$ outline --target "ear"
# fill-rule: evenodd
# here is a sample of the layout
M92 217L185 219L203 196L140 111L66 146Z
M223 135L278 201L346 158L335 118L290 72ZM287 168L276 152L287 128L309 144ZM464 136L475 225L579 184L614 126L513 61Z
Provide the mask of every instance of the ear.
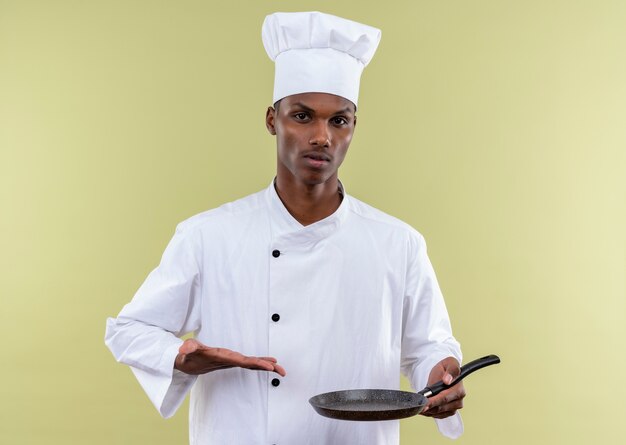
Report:
M353 126L356 127L357 121L357 117L355 114L354 119Z
M266 114L266 127L271 135L276 135L275 122L275 109L272 107L270 105L267 109Z

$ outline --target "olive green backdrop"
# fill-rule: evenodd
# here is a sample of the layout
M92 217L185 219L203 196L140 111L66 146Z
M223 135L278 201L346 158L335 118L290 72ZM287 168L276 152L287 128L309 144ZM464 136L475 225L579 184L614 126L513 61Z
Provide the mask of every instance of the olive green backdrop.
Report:
M0 1L0 364L0 443L7 444L184 444L187 439L187 406L171 420L161 420L127 367L117 364L103 343L105 317L117 314L157 263L179 220L268 186L275 168L274 139L264 130L264 110L271 100L273 68L262 47L260 29L264 15L279 10L323 10L382 28L380 49L362 78L359 124L341 176L349 193L409 222L424 234L447 301L455 330L467 359L498 352L504 363L469 378L464 418L467 432L458 444L623 444L626 319L626 154L626 3L619 1L467 1L345 2L75 1ZM402 420L402 443L447 443L428 418Z

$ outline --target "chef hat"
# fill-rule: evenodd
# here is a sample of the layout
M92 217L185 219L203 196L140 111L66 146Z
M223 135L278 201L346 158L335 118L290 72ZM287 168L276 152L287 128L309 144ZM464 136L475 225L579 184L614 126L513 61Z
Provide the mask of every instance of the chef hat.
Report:
M335 16L318 12L279 13L267 15L262 27L262 40L267 53L275 63L275 77L273 103L287 96L307 92L318 92L329 93L341 96L357 104L361 72L373 56L379 44L381 33L379 29Z

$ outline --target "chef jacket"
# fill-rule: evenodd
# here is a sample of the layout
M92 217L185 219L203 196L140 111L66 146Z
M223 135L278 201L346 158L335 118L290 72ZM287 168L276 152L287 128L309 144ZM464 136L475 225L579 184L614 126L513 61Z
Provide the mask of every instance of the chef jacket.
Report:
M374 388L399 389L401 369L417 390L423 388L434 365L449 355L461 361L460 346L452 335L448 315L422 236L410 226L346 194L333 215L304 227L287 211L272 184L265 190L197 215L179 224L158 265L116 319L108 318L105 341L118 361L130 365L137 379L162 416L172 417L191 388L190 415L190 441L191 445L220 444L312 444L399 444L399 421L355 422L330 419L318 415L307 401L316 394L343 389ZM216 371L195 377L173 369L182 335L189 333L206 345L231 349L246 355L276 357L288 374L284 377L274 373L236 368ZM463 428L459 414L437 422L441 432L448 437L459 437Z

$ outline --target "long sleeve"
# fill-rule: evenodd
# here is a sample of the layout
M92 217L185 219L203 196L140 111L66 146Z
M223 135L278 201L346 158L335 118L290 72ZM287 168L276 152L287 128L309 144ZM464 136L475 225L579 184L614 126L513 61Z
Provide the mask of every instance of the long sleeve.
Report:
M446 306L430 261L427 255L425 240L417 233L411 240L409 248L406 287L406 293L404 301L401 367L403 374L407 376L415 390L420 390L426 386L430 372L438 362L447 357L455 357L461 364L462 360L460 346L453 336ZM442 420L436 420L440 432L446 437L457 438L463 433L463 426L460 414Z
M196 377L174 370L174 362L181 344L180 336L198 329L200 324L201 286L201 250L192 230L183 230L180 225L165 251L158 267L151 272L130 303L125 306L116 318L107 318L105 339L105 343L119 362L129 365L148 396L163 417L169 417L173 415L184 399L187 392L195 381Z

